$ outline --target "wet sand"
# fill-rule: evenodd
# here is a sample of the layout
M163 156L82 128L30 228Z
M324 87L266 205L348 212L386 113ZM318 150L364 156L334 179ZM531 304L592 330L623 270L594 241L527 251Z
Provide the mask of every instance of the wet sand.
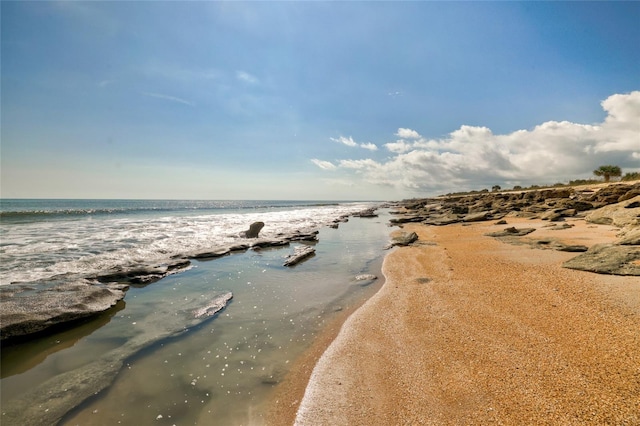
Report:
M345 321L334 341L331 330L318 342L279 389L269 420L269 424L331 425L462 424L640 424L640 278L596 274L562 268L561 264L577 254L506 244L483 234L504 228L487 222L464 226L429 227L421 225L406 225L404 230L418 232L421 245L394 249L386 258L382 268L387 281L380 291ZM539 228L530 238L555 238L566 243L588 245L612 240L616 233L613 227L589 225L576 220L572 229L553 231L544 228L545 222L510 218L508 226Z

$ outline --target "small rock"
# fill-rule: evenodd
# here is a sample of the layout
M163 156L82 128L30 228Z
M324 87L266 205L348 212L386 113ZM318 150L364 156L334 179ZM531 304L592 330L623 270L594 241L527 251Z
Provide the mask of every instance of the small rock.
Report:
M362 274L355 276L356 281L363 281L376 280L377 278L377 276L372 274Z

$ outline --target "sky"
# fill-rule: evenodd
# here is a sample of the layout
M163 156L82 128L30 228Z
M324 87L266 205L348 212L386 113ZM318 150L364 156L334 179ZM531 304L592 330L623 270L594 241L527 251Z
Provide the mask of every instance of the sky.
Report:
M640 2L317 2L1 1L1 92L0 197L9 198L396 200L502 186L549 184L593 177L593 170L604 164L618 165L626 172L640 171Z

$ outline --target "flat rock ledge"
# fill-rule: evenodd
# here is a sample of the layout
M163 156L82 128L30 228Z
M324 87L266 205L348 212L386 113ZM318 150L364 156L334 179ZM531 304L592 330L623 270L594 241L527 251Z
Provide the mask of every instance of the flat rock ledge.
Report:
M0 286L0 310L2 314L2 322L0 328L0 337L2 341L41 332L64 323L69 323L96 315L105 311L116 305L116 303L124 298L128 285L124 284L109 285L95 284L85 281L77 281L36 286L25 284L19 284Z
M640 276L640 246L627 246L611 244L599 244L593 246L582 254L564 263L563 266L566 268L605 274L636 276Z
M302 246L295 247L294 251L295 252L287 256L283 266L294 266L303 261L307 259L315 254L315 248L306 245Z
M106 352L77 368L57 375L27 391L2 407L2 424L29 425L57 425L64 415L84 401L110 386L119 371L123 368L125 360L157 342L180 335L191 328L211 319L214 314L224 308L232 297L231 292L222 294L205 294L195 298L185 298L171 305L161 305L145 317L138 320L136 327L126 330L125 342L116 348Z

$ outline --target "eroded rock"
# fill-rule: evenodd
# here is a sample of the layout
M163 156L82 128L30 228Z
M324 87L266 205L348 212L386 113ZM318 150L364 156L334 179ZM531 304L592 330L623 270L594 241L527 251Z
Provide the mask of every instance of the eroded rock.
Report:
M311 246L304 245L295 247L293 254L288 255L282 266L293 266L297 264L315 254L315 249Z
M116 303L124 298L128 285L124 284L107 285L101 284L94 284L83 280L78 282L34 284L17 284L0 286L0 310L2 314L2 319L0 327L0 339L4 340L42 332L52 327L56 327L82 319L97 315L113 307Z
M563 266L567 268L604 274L640 276L640 247L608 244L599 244L591 247L584 253L564 263Z

